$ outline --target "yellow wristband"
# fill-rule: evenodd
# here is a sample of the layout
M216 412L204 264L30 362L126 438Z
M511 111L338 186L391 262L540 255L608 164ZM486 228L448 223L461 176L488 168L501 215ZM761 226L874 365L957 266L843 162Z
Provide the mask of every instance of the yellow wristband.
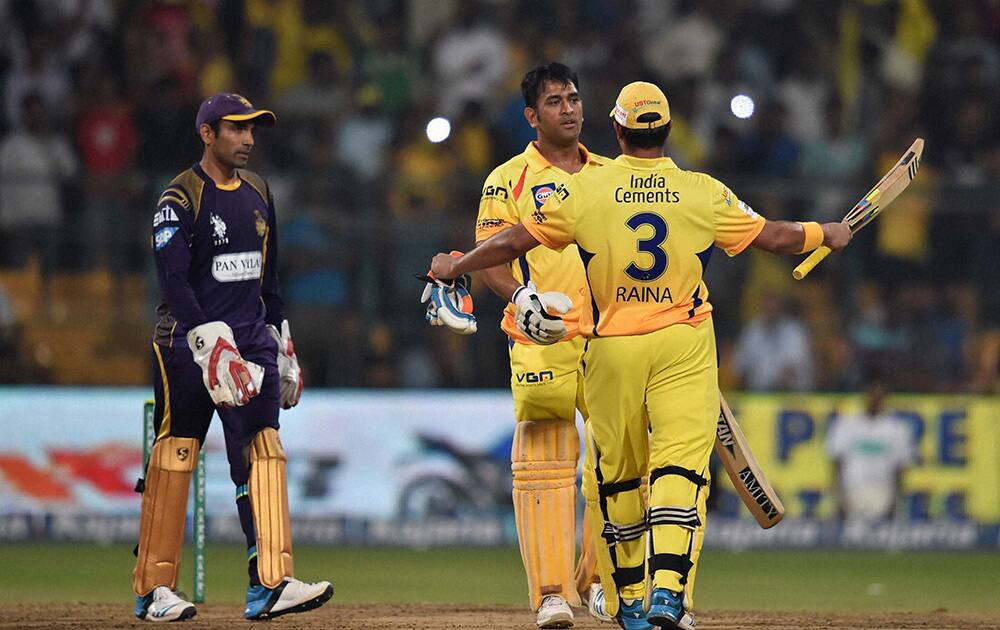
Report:
M799 222L803 229L805 238L803 248L798 252L799 254L813 251L822 245L824 240L824 236L822 228L819 223L813 222Z

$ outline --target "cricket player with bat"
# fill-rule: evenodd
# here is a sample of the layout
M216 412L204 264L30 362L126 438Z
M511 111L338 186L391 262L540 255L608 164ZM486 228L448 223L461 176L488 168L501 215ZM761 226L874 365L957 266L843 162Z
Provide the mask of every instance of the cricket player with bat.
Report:
M654 84L638 82L624 86L609 116L623 154L611 163L577 173L556 190L530 218L491 237L460 258L440 253L432 259L431 274L442 281L514 260L541 244L558 251L574 243L584 264L590 300L581 309L579 330L587 339L583 357L585 403L590 413L588 458L597 483L583 489L598 532L598 569L606 591L606 609L627 630L675 629L685 614L687 584L700 558L693 554L696 530L705 523L705 512L699 506L720 411L715 340L704 270L716 246L733 257L749 246L780 254L803 253L824 245L837 252L848 244L852 233L845 223L820 224L765 220L712 176L680 169L663 153L671 122L667 96ZM648 510L641 497L641 479L648 469L650 476ZM651 575L652 593L646 602L647 567Z
M275 205L265 179L245 169L258 125L274 125L274 113L256 109L241 95L221 93L203 101L194 126L204 145L202 160L176 177L161 195L152 222L152 246L163 303L159 305L152 346L156 434L145 476L137 487L142 493L139 540L133 579L137 618L149 621L177 621L195 616L195 606L174 594L182 546L190 480L213 415L218 412L222 422L239 519L246 538L249 581L244 617L263 619L319 607L334 594L329 582L307 583L294 578L288 507L286 458L278 433L278 410L296 405L302 390L302 379L278 287Z

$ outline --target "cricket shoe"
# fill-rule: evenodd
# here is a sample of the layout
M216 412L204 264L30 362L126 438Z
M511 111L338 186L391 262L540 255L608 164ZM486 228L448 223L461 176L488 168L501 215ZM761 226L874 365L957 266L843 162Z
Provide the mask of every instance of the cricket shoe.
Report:
M608 623L615 623L615 619L607 613L605 594L602 585L598 583L595 583L590 586L586 599L588 611L592 617L600 621Z
M147 595L137 597L135 614L138 619L156 622L163 622L180 621L192 618L198 612L193 604L182 599L166 586L159 586Z
M683 593L676 593L665 588L654 588L651 597L651 602L647 617L650 623L666 630L677 630L682 619L685 615L683 607Z
M626 630L656 630L647 619L642 599L638 599L629 601L622 599L616 619L620 626Z
M333 596L334 590L329 582L306 583L296 579L286 577L284 581L273 589L260 585L249 585L246 598L245 618L253 620L264 620L291 613L305 612L321 606Z
M563 597L558 595L550 595L543 598L536 617L536 625L542 629L571 628L574 624L574 615L569 605Z

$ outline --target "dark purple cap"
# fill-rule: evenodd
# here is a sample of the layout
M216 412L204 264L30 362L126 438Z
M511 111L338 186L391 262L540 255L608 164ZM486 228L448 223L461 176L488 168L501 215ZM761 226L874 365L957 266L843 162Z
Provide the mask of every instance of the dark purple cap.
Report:
M196 130L200 130L201 125L206 123L210 124L220 120L227 120L236 122L247 121L252 121L265 126L273 126L276 121L276 116L272 111L255 109L249 100L237 94L229 93L218 93L206 99L200 106L196 120Z

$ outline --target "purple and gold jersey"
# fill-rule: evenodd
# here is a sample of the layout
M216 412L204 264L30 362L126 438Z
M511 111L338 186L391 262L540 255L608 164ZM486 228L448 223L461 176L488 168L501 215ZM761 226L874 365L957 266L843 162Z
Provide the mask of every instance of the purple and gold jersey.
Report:
M277 243L274 203L264 179L249 171L239 169L237 182L233 186L219 187L197 164L176 177L161 195L152 222L152 246L163 300L157 310L158 319L153 342L169 346L184 338L189 329L210 321L225 321L233 330L238 342L241 333L266 323L279 325L284 316L275 266Z

